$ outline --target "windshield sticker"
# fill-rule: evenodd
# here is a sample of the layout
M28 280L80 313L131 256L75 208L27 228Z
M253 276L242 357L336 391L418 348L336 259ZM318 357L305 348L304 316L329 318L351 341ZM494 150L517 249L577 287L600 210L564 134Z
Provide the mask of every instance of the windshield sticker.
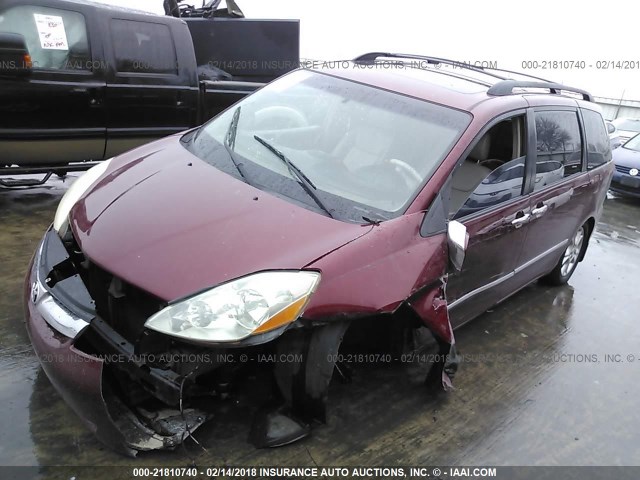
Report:
M38 14L34 14L34 18L36 23L42 49L57 50L69 50L68 43L63 18L59 16L46 15Z

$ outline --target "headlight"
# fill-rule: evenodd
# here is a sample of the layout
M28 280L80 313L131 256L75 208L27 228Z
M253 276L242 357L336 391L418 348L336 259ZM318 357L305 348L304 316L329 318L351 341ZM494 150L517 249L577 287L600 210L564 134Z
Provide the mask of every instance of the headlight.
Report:
M144 327L189 341L203 343L235 342L257 334L268 332L293 322L301 315L320 279L320 273L307 271L276 271L258 273L232 281L169 306L151 317L145 323Z
M89 188L107 169L111 159L109 159L89 169L73 183L62 198L57 209L54 220L53 227L56 232L61 233L61 230L67 223L68 216L71 209L80 198Z

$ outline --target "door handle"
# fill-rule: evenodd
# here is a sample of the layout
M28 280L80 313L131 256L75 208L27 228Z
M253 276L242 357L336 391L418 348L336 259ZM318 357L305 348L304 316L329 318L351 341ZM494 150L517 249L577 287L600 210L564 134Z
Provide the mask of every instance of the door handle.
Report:
M517 228L521 228L520 227L528 222L531 216L531 215L527 213L522 216L515 219L510 223Z
M534 208L531 212L532 216L536 217L537 218L543 216L548 210L548 205L542 205L542 206Z
M592 186L593 182L591 179L588 183L581 184L575 187L574 191L576 195L580 195L585 192L588 187Z
M96 106L101 105L102 101L102 93L100 89L96 88L90 88L86 90L90 97L89 102L90 106Z

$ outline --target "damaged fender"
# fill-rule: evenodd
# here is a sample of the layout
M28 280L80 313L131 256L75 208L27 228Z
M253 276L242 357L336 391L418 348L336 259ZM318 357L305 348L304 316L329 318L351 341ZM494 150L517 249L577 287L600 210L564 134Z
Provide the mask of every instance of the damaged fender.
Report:
M433 367L427 378L430 383L436 377L445 390L452 388L451 381L457 366L453 331L449 318L446 297L447 273L450 267L450 238L447 231L446 209L433 207L431 215L419 212L384 222L374 227L372 232L342 247L335 252L311 264L311 268L319 269L328 281L321 282L305 311L305 319L340 318L351 319L396 312L402 304L408 304L437 339L443 361ZM467 236L462 235L462 247Z
M292 361L278 362L274 370L276 393L276 405L267 405L255 416L249 441L259 448L281 446L306 437L310 432L309 422L317 421L326 423L326 408L329 386L335 366L335 359L349 323L345 321L338 321L313 328L299 328L291 330L278 341L278 358L290 357Z
M428 287L424 291L408 302L409 306L417 313L427 328L431 331L439 346L438 359L434 364L429 373L426 380L428 385L433 386L439 383L445 391L453 389L452 380L456 372L459 363L456 351L454 333L449 317L446 296L446 285L447 277L443 276L439 281Z

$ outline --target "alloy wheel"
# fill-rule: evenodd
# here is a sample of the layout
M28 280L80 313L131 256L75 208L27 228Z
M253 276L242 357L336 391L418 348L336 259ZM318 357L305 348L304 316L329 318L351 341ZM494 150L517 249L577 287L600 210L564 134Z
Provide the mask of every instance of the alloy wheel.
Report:
M562 276L566 276L571 273L577 264L581 252L584 239L584 227L581 227L576 233L564 253L562 261L561 274Z

